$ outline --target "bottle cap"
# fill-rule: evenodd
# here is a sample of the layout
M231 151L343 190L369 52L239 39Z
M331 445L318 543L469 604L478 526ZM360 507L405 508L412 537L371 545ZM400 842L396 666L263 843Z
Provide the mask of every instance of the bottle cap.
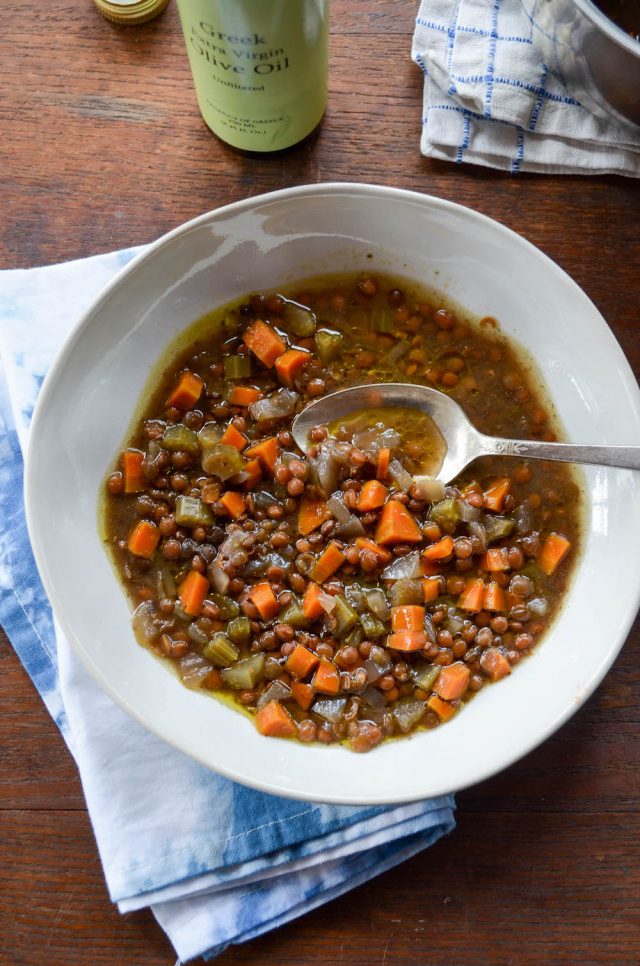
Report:
M108 20L120 24L131 25L143 23L152 19L161 13L168 4L168 0L94 0L96 7Z

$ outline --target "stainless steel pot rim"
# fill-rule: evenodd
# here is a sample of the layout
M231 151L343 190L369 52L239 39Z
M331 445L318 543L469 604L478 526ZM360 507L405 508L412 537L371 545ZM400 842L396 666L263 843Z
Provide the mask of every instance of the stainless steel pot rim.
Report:
M614 41L625 47L630 53L636 56L640 59L640 42L635 40L598 8L593 0L573 0L574 4L600 29L604 32Z

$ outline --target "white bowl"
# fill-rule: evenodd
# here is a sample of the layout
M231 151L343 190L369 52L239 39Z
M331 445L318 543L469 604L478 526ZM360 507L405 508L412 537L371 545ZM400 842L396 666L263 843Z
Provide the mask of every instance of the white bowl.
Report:
M535 747L576 711L601 680L622 646L640 602L640 478L626 470L588 468L584 548L566 604L540 648L506 680L485 689L449 723L430 732L384 744L368 755L356 755L339 746L316 747L260 737L251 721L207 695L190 692L132 637L129 607L97 532L97 502L107 466L122 444L141 391L158 356L179 331L212 307L254 290L335 270L382 269L443 289L473 313L491 315L536 357L570 441L640 444L640 393L627 361L597 309L569 277L537 249L501 225L465 207L417 193L361 184L320 184L281 191L236 203L200 217L161 238L116 277L78 324L46 378L33 421L26 469L26 500L29 531L43 582L61 625L91 673L112 698L154 733L227 777L268 792L309 800L361 804L416 800L456 790L492 775Z

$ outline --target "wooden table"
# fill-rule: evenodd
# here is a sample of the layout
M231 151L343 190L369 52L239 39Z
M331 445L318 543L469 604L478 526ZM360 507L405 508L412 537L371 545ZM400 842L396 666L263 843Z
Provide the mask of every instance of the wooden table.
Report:
M262 191L322 180L364 180L415 189L470 205L522 233L559 263L584 288L612 326L636 372L640 372L640 244L637 182L616 178L513 176L428 161L420 156L421 79L408 54L416 4L403 0L333 0L330 107L318 141L282 156L257 160L238 156L210 137L198 114L174 5L159 20L140 28L114 29L95 12L90 0L17 0L0 6L2 107L0 267L24 267L61 261L147 241L201 212ZM607 964L640 962L640 627L637 623L617 663L597 693L551 740L508 771L458 796L458 829L447 840L343 898L262 939L226 951L219 963L270 964L469 964ZM108 899L74 762L5 637L0 636L0 963L16 966L76 964L131 966L174 962L171 948L149 912L120 917Z

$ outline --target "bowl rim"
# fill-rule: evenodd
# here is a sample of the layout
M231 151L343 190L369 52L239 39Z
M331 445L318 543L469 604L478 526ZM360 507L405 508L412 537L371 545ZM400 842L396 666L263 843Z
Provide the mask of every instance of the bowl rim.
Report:
M629 34L598 7L593 0L572 0L581 11L587 17L613 41L624 47L630 53L640 59L640 42L633 39Z
M389 805L420 801L427 795L433 797L451 794L492 777L534 750L571 718L593 693L608 672L621 650L640 606L640 580L633 597L628 597L626 610L619 624L615 644L604 653L576 698L567 700L564 710L548 722L547 726L514 749L508 749L493 762L489 769L475 768L464 781L423 792L356 794L341 793L321 795L281 784L275 787L267 781L254 778L249 769L220 767L189 749L171 735L171 727L155 727L113 687L73 631L64 606L58 599L55 582L48 570L45 550L39 539L35 518L34 494L36 487L34 453L49 397L55 391L69 356L93 318L116 289L143 264L176 239L202 225L242 213L257 205L329 193L338 195L358 193L365 195L406 201L458 213L514 241L575 290L597 313L607 331L612 351L617 352L621 366L636 401L637 417L640 421L640 390L627 360L615 336L594 304L580 286L555 262L539 248L522 235L493 218L465 205L418 191L373 183L332 181L295 186L247 197L204 213L179 225L149 244L115 275L96 297L71 329L47 371L34 409L25 456L24 493L26 522L36 564L49 601L61 627L86 669L106 694L147 730L206 767L231 780L263 792L304 801L351 805Z

